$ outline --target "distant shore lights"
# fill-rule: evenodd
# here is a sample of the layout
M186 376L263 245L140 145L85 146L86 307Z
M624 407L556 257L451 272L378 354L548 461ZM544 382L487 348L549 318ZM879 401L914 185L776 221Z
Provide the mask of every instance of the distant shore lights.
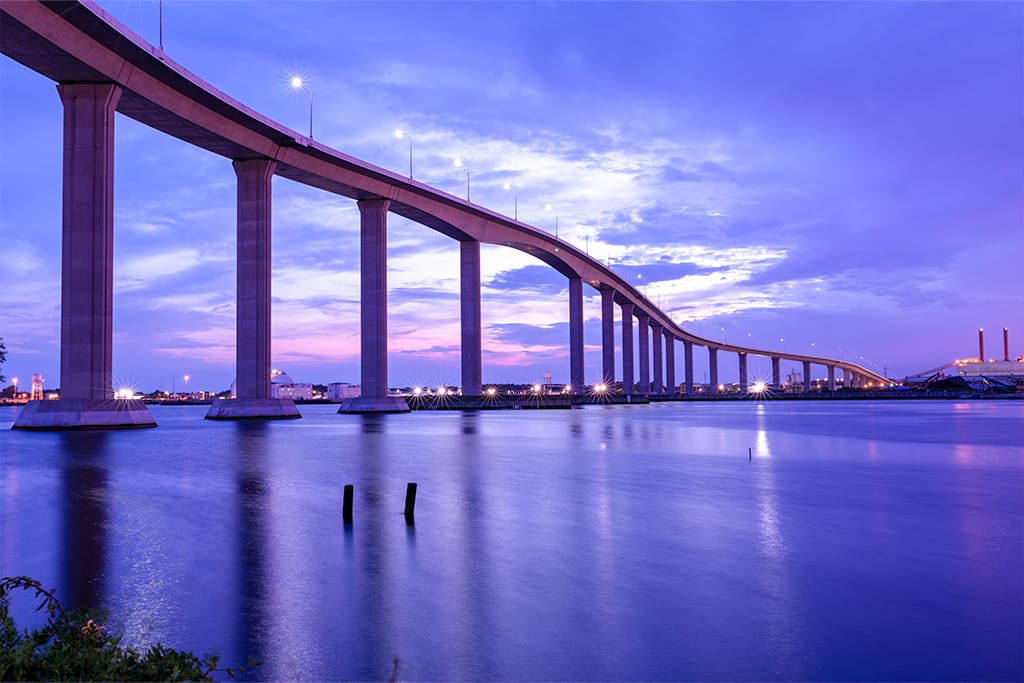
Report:
M313 91L307 79L300 75L296 74L291 76L289 81L292 88L296 90L306 89L309 96L309 138L313 139Z

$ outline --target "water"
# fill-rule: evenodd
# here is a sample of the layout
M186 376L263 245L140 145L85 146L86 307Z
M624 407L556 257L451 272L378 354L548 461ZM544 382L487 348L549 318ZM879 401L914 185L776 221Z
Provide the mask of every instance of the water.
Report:
M262 680L385 680L399 657L398 680L1024 680L1024 401L934 402L805 402L660 404L549 411L342 416L329 406L305 406L300 422L206 423L203 407L152 407L159 429L111 433L26 433L7 430L17 410L0 411L0 575L29 574L56 589L67 604L103 604L136 646L158 642L220 656L225 665L244 663L251 654L264 664L247 676ZM415 526L407 526L401 513L407 481L419 482ZM355 484L355 519L348 528L341 521L342 487Z

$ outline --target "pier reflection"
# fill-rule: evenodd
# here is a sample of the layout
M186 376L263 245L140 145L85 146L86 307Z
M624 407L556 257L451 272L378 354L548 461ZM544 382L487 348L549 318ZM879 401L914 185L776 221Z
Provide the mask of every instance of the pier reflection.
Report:
M105 601L104 581L106 573L109 540L107 535L108 519L108 492L109 476L107 462L108 432L60 433L61 479L63 498L63 549L64 553L61 601L65 608L73 610L85 606L101 608Z

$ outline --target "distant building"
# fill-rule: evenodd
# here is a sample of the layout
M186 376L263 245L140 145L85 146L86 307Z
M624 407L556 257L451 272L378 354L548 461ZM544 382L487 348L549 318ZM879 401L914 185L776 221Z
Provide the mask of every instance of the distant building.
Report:
M271 383L270 398L300 400L312 400L313 386L309 383L297 383L284 371L273 369L271 373ZM237 380L232 382L230 391L232 398L237 398Z
M280 399L305 400L311 400L312 396L313 388L311 383L296 383L286 372L279 370L272 370L271 375L271 398Z
M1024 377L1024 360L1019 359L1015 360L992 360L988 362L980 362L976 360L959 360L955 362L956 375L964 376L1017 377Z
M343 382L333 383L328 385L327 397L330 402L341 402L346 399L351 398L357 398L361 396L361 386Z

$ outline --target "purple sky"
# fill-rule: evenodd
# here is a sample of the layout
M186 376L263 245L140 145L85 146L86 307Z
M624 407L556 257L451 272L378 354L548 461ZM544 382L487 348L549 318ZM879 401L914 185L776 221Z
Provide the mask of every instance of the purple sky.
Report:
M1001 328L1009 326L1012 356L1024 349L1024 3L493 3L163 2L164 48L170 58L247 106L305 135L309 98L286 83L293 71L307 76L313 89L314 137L320 142L396 172L408 172L409 140L394 138L396 127L413 135L415 178L464 197L468 168L473 201L512 215L514 192L523 221L558 233L626 275L689 330L726 341L841 358L899 377L977 353L977 328L986 327L986 355L1002 358ZM234 175L229 162L119 116L116 120L114 381L146 390L176 387L225 389L234 377ZM59 385L61 107L53 83L0 56L0 333L8 347L7 377L43 373L50 388ZM358 214L353 202L277 178L274 182L273 357L298 382L358 381ZM458 244L394 215L389 220L390 384L459 382ZM569 378L566 279L518 251L483 246L484 382ZM147 41L158 43L157 1L101 2L101 6ZM599 299L586 287L587 381L600 374ZM719 359L723 382L737 378L734 354ZM768 359L750 359L751 375L769 375ZM708 355L697 348L695 378L703 379Z

